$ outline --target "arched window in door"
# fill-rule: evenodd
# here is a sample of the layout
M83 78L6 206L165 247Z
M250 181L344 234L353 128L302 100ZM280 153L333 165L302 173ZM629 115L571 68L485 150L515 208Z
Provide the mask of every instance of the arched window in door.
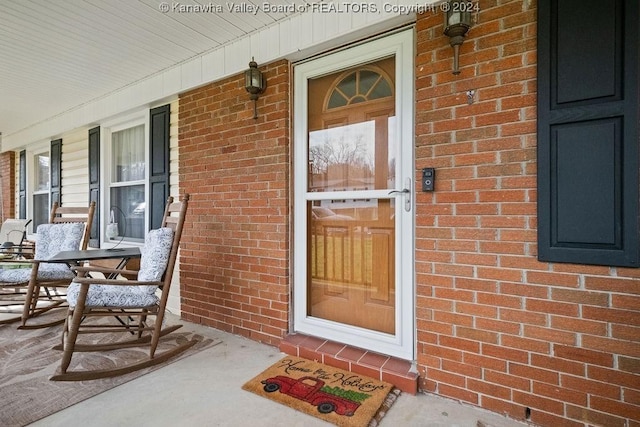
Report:
M370 68L361 68L354 71L350 72L345 76L341 76L330 92L325 106L325 110L329 110L372 100L390 97L393 96L392 85L388 76L383 73L382 70Z

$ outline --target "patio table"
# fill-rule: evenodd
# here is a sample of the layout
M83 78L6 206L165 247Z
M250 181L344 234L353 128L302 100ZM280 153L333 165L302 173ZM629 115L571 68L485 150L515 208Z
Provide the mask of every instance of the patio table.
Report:
M71 266L77 266L84 262L88 262L100 260L115 259L120 260L114 269L123 269L131 259L141 258L140 248L136 247L131 247L129 248L105 249L75 250L65 251L59 252L50 258L46 260L46 262L59 263L65 263Z

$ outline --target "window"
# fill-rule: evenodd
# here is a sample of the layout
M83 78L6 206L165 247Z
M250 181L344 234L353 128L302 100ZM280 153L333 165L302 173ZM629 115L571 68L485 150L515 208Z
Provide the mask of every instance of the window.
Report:
M145 193L146 164L145 149L145 124L135 126L111 133L111 175L109 208L107 214L108 222L118 222L118 236L111 238L118 239L122 238L135 241L144 239L145 227L145 204L146 200Z
M327 109L331 109L375 99L391 97L393 95L391 86L387 78L375 70L361 69L353 72L342 79L331 93L328 104Z
M34 231L38 225L48 223L49 207L50 161L49 152L34 155L34 179L33 202L33 211L32 213L33 225Z
M163 216L165 204L169 195L170 124L171 108L168 104L148 110L148 121L141 116L126 124L121 123L107 128L103 133L99 127L89 130L89 198L99 204L99 218L102 218L101 229L101 236L92 233L91 247L100 247L100 237L104 235L107 242L115 243L124 240L130 242L143 242L147 230L159 227ZM111 221L118 223L118 234L114 237L106 237L107 224ZM99 144L102 132L105 139L104 145ZM102 174L100 165L105 168ZM105 195L101 195L101 187Z

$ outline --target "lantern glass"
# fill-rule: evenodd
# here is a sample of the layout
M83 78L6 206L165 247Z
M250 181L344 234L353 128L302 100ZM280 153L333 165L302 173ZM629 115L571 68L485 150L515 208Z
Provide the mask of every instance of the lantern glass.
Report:
M258 89L259 91L262 87L262 76L259 70L255 69L256 70L252 70L251 77L251 86Z
M249 68L245 73L245 87L248 92L253 92L256 88L257 90L257 85L255 84L257 79L254 75L254 70L257 71L257 70L253 68Z
M464 11L459 14L460 20L461 23L469 27L471 27L472 23L472 15L470 11Z
M450 27L463 26L470 28L472 24L472 19L471 10L468 2L462 1L454 0L449 2L447 10L445 14L445 33Z
M448 21L447 25L450 26L457 24L461 22L461 14L458 12L448 12Z

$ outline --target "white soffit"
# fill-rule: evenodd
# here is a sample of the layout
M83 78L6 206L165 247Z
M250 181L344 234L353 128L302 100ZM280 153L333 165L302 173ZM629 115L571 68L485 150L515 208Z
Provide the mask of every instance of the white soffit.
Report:
M156 0L124 1L102 0L0 0L0 14L4 23L0 28L0 131L3 135L0 150L18 149L33 142L54 137L76 128L97 123L106 118L167 99L187 90L242 72L252 57L261 65L281 58L298 59L414 20L416 15L409 10L399 10L397 6L417 4L405 0L350 3L324 2L324 6L313 6L310 0L274 0L269 6L282 5L292 12L277 13L263 1L163 2ZM345 9L374 4L377 13L349 12ZM229 8L243 8L247 11L229 12Z

